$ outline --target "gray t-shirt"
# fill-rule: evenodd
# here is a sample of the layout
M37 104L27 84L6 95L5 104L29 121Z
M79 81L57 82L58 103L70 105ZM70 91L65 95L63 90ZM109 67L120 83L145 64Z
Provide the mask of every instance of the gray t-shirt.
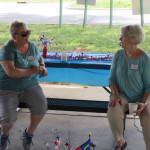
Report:
M22 54L18 49L17 50L13 43L11 39L9 42L4 45L0 51L0 61L13 61L16 68L21 68L26 69L30 68L34 66L38 66L39 64L40 57L40 53L39 53L38 49L34 43L30 41L29 43L29 47L26 55ZM12 78L7 75L1 65L0 66L0 90L8 90L21 91L38 84L38 82L36 78L37 74L32 74L34 75L27 76L20 78Z

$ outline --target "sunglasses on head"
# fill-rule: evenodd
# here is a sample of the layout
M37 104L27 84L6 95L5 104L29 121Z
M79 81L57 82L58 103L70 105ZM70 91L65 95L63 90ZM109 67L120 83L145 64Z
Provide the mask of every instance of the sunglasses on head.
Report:
M31 30L26 31L28 32L16 33L17 34L18 34L22 36L22 37L26 37L30 35L31 34Z

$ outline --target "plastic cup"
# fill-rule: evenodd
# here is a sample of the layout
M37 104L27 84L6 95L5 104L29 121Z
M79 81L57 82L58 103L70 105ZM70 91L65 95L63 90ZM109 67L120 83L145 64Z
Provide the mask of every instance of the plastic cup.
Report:
M67 58L68 54L66 53L61 53L61 61L67 61Z
M135 103L129 103L129 114L132 115L137 115L133 112L137 110L138 105Z

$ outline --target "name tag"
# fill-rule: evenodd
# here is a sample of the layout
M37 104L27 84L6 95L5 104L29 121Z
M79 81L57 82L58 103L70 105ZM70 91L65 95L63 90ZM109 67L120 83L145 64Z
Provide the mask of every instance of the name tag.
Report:
M130 64L130 70L138 70L138 64Z
M34 57L33 56L29 56L28 55L27 60L34 60Z

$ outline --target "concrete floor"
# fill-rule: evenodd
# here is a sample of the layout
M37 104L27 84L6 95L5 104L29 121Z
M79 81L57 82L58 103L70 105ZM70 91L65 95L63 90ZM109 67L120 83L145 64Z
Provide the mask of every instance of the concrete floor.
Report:
M44 118L38 127L34 135L33 141L34 145L32 146L32 150L46 150L45 142L49 142L51 149L49 150L54 150L54 146L53 144L55 140L55 136L53 132L52 133L52 129L58 129L59 133L59 135L64 143L64 144L67 142L68 138L68 132L70 128L70 133L72 149L73 150L88 140L88 135L90 131L91 133L91 139L94 144L96 144L96 150L112 150L114 146L114 141L112 135L106 116L106 114L94 113L77 112L65 111L55 111L49 110ZM29 121L29 111L26 109L21 109L18 113L18 119L10 133L10 138L11 144L9 147L10 150L22 150L20 138L22 133L21 130L27 126ZM146 148L145 147L142 134L138 132L136 128L134 126L134 120L127 117L126 122L125 138L128 144L127 150L143 150ZM139 119L136 120L136 123L140 128Z
M91 86L85 86L73 84L68 85L52 84L44 84L44 82L40 82L42 83L40 84L46 97L49 98L56 98L69 99L86 100L103 101L108 101L109 99L109 93L105 91L106 90L101 87Z
M47 150L44 142L48 142L50 145L50 150L55 150L54 147L55 136L51 129L58 129L60 138L62 139L64 145L69 140L68 132L70 128L70 138L71 142L72 150L74 150L88 140L89 136L88 136L91 131L91 139L94 144L96 144L96 150L112 150L115 144L113 138L106 116L106 114L100 113L83 112L63 111L59 111L49 110L44 118L38 127L34 135L33 141L34 145L32 146L32 150ZM46 97L61 98L59 97L65 98L69 98L88 99L88 95L92 95L90 99L97 100L101 100L102 95L105 100L109 100L109 95L103 88L97 87L86 86L70 85L63 85L41 84L42 88L46 96ZM10 132L10 139L11 145L9 145L9 150L23 150L21 146L21 141L20 139L22 134L22 130L28 125L29 121L29 116L30 114L28 109L20 109L18 113L18 118L14 126ZM128 144L127 150L144 150L145 148L143 137L141 133L137 131L136 127L134 125L134 121L132 116L128 115L126 121L125 138ZM140 126L139 119L136 119L136 124L141 130Z

